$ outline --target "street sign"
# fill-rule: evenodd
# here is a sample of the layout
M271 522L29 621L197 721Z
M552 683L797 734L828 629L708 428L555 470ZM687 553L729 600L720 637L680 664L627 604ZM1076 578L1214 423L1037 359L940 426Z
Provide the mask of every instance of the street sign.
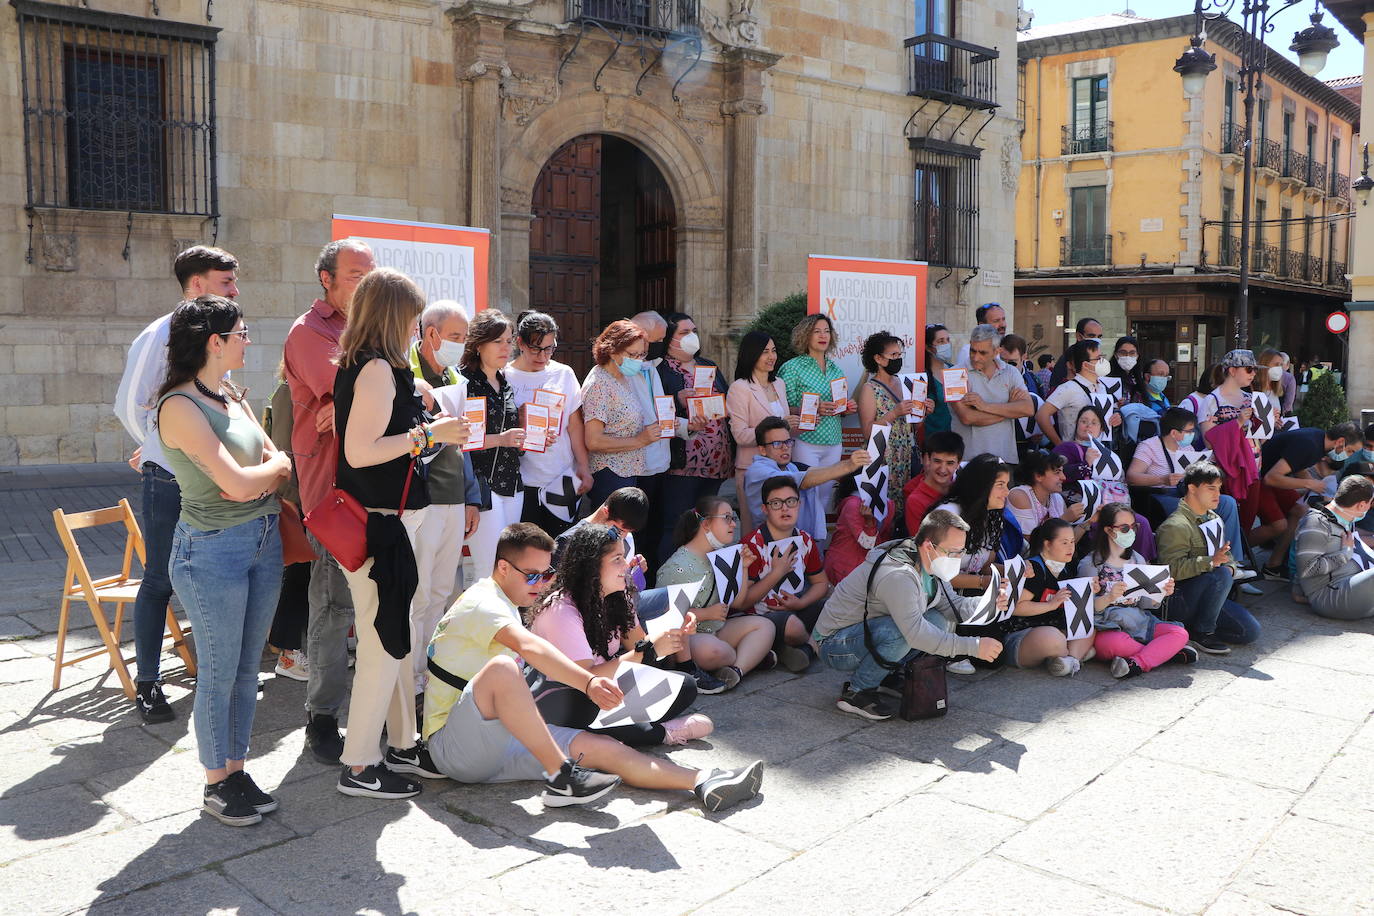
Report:
M1326 327L1332 334L1341 334L1348 330L1350 326L1350 320L1349 315L1345 312L1338 311L1328 314L1326 321Z

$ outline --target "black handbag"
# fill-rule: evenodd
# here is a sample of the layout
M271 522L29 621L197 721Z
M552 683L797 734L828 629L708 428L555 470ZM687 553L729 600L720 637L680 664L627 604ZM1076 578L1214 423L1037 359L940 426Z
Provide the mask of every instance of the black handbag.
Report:
M944 658L916 651L896 663L883 657L876 647L868 623L868 604L876 573L882 562L886 560L896 545L886 549L872 566L866 584L863 625L865 649L880 666L890 671L901 673L903 684L899 714L902 719L909 721L939 717L947 714L947 683Z

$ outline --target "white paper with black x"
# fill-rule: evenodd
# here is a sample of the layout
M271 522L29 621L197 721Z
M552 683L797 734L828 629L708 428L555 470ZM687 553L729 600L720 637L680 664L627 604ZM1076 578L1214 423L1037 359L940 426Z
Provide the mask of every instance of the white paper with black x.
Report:
M566 469L546 487L539 488L537 494L539 503L554 516L565 522L571 522L575 516L578 503L580 498L577 491L579 481L571 469Z
M681 672L669 671L630 662L621 662L614 679L624 696L621 704L609 710L602 710L588 727L596 729L634 723L647 724L660 720L672 706L688 680Z
M1017 554L1004 563L1003 573L1010 586L1008 608L1003 617L1009 617L1012 613L1023 588L1027 573L1026 559Z
M1113 429L1110 424L1111 417L1115 412L1115 398L1100 389L1090 395L1091 401L1102 411L1104 428L1102 434L1103 438L1109 440L1113 439Z
M742 544L737 544L709 552L706 558L714 576L718 601L728 606L733 604L743 587L744 573L742 558Z
M669 630L682 626L702 586L702 581L694 583L667 586L668 593L666 606L662 613L646 619L642 612L639 616L648 638L652 641Z
M1274 412L1276 408L1273 396L1266 392L1255 393L1252 399L1252 427L1248 437L1257 440L1269 440L1275 433Z
M1192 464L1200 460L1210 460L1211 454L1210 450L1199 451L1182 448L1175 452L1165 449L1165 454L1173 473L1181 473Z
M1108 376L1100 380L1103 390L1114 400L1118 400L1122 398L1124 379L1117 377Z
M805 588L805 545L802 536L793 536L772 541L767 544L768 556L768 570L772 569L774 564L779 563L791 544L796 548L791 570L778 583L770 594L773 597L779 597L784 594L800 594Z
M1126 564L1123 569L1123 580L1126 586L1123 598L1151 598L1162 599L1164 595L1164 587L1170 577L1169 566L1162 565Z
M1103 488L1101 484L1090 480L1079 481L1079 485L1082 495L1082 503L1084 507L1084 512L1077 525L1089 522L1102 504Z
M1200 524L1200 528L1203 538L1206 552L1209 556L1214 555L1220 550L1225 543L1224 524L1220 518L1214 518Z
M1121 480L1124 472L1120 457L1114 452L1110 443L1105 440L1099 439L1090 441L1089 448L1097 450L1098 454L1093 466L1093 477L1099 480Z
M1093 586L1094 580L1091 576L1059 581L1060 588L1068 590L1069 594L1063 606L1065 621L1065 629L1067 637L1072 640L1090 636L1093 632Z
M1363 571L1374 568L1374 549L1369 546L1357 532L1354 537L1353 558Z
M991 570L989 588L981 595L974 600L974 605L962 622L969 626L985 626L996 622L1004 617L997 607L999 593L1002 583L1002 578L994 566Z
M1034 393L1028 392L1029 397L1033 404L1033 411L1029 416L1016 418L1017 429L1023 438L1034 438L1038 433L1038 426L1036 420L1036 415L1044 402L1043 398Z
M1294 416L1289 416L1280 418L1279 427L1279 431L1288 431L1300 428L1300 422L1298 418Z
M860 498L871 510L875 520L881 526L888 511L888 470L886 458L890 426L876 425L872 429L866 448L871 460L869 464L858 473L857 485Z

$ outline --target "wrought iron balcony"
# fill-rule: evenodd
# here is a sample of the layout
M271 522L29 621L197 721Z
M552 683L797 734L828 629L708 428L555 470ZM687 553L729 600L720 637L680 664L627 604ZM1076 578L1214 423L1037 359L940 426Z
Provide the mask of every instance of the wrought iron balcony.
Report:
M1277 246L1254 241L1251 245L1251 271L1255 273L1263 273L1278 274L1280 265L1280 252Z
M1244 137L1241 125L1233 123L1227 123L1222 126L1221 143L1221 149L1222 153L1241 155L1243 152Z
M1281 173L1284 162L1283 149L1276 139L1262 138L1255 144L1255 156L1254 160L1257 167L1271 170L1276 173Z
M1306 185L1325 192L1327 188L1327 168L1325 164L1314 161L1310 161L1308 171L1306 177Z
M1350 201L1350 180L1348 176L1332 170L1331 178L1329 196L1342 199L1346 201Z
M1323 276L1324 262L1322 258L1311 255L1304 255L1304 270L1301 279L1307 282L1318 284L1323 283Z
M1114 122L1109 120L1090 125L1064 125L1061 129L1061 154L1068 155L1108 151L1113 149Z
M1309 166L1308 157L1290 148L1285 150L1283 168L1280 174L1284 177L1295 177L1305 181Z
M999 51L940 35L926 34L906 39L909 69L909 95L938 100L972 109L991 109L999 107L997 95L996 63L999 57Z
M1060 266L1107 266L1112 264L1112 235L1103 235L1084 238L1061 237L1060 256Z
M1328 267L1327 284L1336 287L1348 287L1349 284L1345 277L1346 271L1346 263L1338 261L1330 261Z
M1290 249L1281 251L1278 275L1282 277L1298 279L1302 279L1306 268L1304 255L1299 251Z
M1240 245L1238 236L1227 234L1223 234L1220 238L1217 265L1227 267L1237 267L1240 262Z
M630 28L665 34L681 33L696 28L699 21L699 0L566 0L566 17L569 22L590 21L614 28Z

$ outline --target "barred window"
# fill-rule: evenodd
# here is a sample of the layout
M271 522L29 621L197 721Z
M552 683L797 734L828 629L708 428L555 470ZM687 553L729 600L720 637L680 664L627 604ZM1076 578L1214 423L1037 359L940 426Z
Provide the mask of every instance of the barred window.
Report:
M29 208L61 208L218 216L215 166L214 51L218 28L148 19L28 0L13 0L19 27L27 197Z
M978 162L981 149L927 138L912 138L908 141L915 151L914 188L914 258L932 265L971 268L978 267Z

